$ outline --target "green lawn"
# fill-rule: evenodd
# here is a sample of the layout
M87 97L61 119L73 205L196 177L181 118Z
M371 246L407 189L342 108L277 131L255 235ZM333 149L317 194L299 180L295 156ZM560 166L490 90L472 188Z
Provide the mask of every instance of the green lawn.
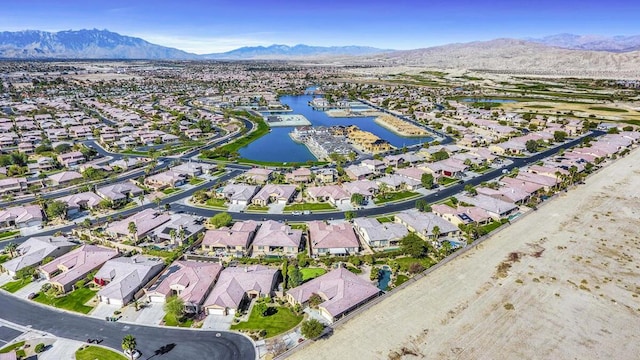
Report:
M383 216L375 218L381 223L395 222L394 221L394 217L392 216Z
M194 185L198 185L204 182L205 180L206 179L196 178L191 178L189 181L190 184L196 186Z
M60 298L52 298L41 292L37 293L35 298L32 300L43 304L80 313L88 314L94 307L83 305L94 297L97 291L86 288L80 288Z
M303 282L320 276L326 273L326 270L321 268L301 268L300 271L302 275Z
M285 206L284 211L311 211L332 210L336 208L328 203L304 203L302 204L296 204Z
M32 282L32 278L30 277L26 279L22 279L15 281L9 282L3 285L1 288L11 293L14 293L22 288L28 284Z
M25 344L25 341L21 341L19 342L18 342L0 349L0 353L7 353L18 348L19 348Z
M217 207L222 208L226 208L225 201L225 199L213 198L211 198L206 201L206 206Z
M276 307L277 311L275 314L264 317L259 314L255 311L256 307L254 307L252 312L246 322L242 322L231 326L231 330L266 330L266 337L271 337L285 332L295 327L302 321L303 317L302 315L299 316L294 314L288 307Z
M10 259L10 255L8 254L1 254L0 257L0 264L1 264L9 260Z
M249 205L247 208L247 210L252 211L265 212L269 210L269 207L267 206Z
M593 107L589 107L590 110L602 111L615 112L624 113L628 112L627 110L623 109L615 108L600 106L595 106Z
M502 222L496 221L492 221L492 222L486 225L481 226L485 233L487 233L487 234L495 230L502 225Z
M75 354L75 360L93 360L97 359L104 360L128 360L125 356L116 352L102 347L94 346L87 346L89 347L79 349Z
M168 326L186 327L187 328L191 327L193 323L193 319L189 318L183 319L180 321L172 314L166 314L164 318L163 319L165 325Z
M378 204L390 202L397 201L418 196L420 194L415 192L407 191L401 191L399 192L388 193L386 194L377 196L374 200L375 203Z
M406 282L409 278L405 275L400 274L398 275L397 275L394 281L394 286L398 286Z
M455 179L446 177L441 177L440 179L439 177L438 183L444 186L449 186L456 183L460 181L459 179Z
M176 188L166 188L168 189L164 189L162 192L167 195L174 193L180 190Z
M418 262L422 264L425 268L428 268L434 265L436 263L432 259L428 257L421 259L414 258L410 257L405 257L401 258L398 258L394 260L399 264L400 268L400 271L404 272L408 272L409 268L409 266L413 263Z
M0 239L2 239L12 237L20 234L20 231L18 230L16 231L9 231L1 232L0 235Z

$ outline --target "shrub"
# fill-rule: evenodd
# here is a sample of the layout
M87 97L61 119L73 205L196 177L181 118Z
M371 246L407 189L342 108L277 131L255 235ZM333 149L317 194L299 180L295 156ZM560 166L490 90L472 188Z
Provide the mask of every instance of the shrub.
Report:
M301 334L308 339L312 339L317 337L321 335L324 329L324 325L315 319L311 319L302 323L301 330Z
M35 347L35 351L36 353L40 353L44 351L46 347L47 346L43 343L38 343Z

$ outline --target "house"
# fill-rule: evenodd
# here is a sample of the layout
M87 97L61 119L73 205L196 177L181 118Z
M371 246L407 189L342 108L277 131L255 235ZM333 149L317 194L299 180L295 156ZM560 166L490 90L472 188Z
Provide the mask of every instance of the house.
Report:
M3 210L0 210L0 228L14 227L19 228L37 226L41 226L43 219L42 208L38 205L25 205L23 206L19 206L7 208Z
M222 265L215 263L178 260L171 264L151 287L146 292L148 300L153 303L165 303L168 298L172 296L177 296L184 301L185 308L185 312L190 313L200 313L202 305L209 294L222 269Z
M159 213L157 210L149 208L136 213L122 220L113 222L106 227L105 232L110 236L116 239L128 238L136 241L136 242L141 240L148 235L155 229L161 225L167 222L171 219L170 215ZM134 224L133 233L130 224Z
M286 179L290 182L295 183L307 183L311 181L312 179L312 173L310 169L306 168L302 167L304 168L299 168L286 175Z
M332 168L325 168L327 169L322 169L314 171L316 181L320 182L321 183L332 183L336 181L337 177L337 170Z
M484 195L480 194L474 196L460 195L457 197L458 201L478 207L487 211L495 220L499 220L508 216L518 210L518 206L511 202L508 202Z
M177 173L182 174L188 178L194 178L209 172L216 167L210 164L192 162L188 162L174 167L171 170Z
M288 290L286 296L287 301L293 305L299 304L301 305L308 304L310 298L314 295L318 295L322 300L318 307L322 316L332 323L336 320L354 309L379 295L380 290L370 282L357 276L345 268L340 267L321 276L292 289Z
M228 203L235 205L248 205L251 201L251 200L257 192L260 187L256 185L234 184L230 184L225 186L222 190L221 194L222 194Z
M56 199L56 200L64 202L67 204L67 215L72 215L76 214L81 211L88 209L92 209L100 203L103 199L94 193L92 192L84 192L82 193L74 194L64 197Z
M353 220L353 226L355 231L362 240L371 247L377 249L381 249L397 247L399 243L399 241L409 233L406 227L398 223L381 223L374 218L359 217Z
M233 314L248 301L253 298L272 296L276 283L279 271L275 269L266 267L261 265L254 265L245 267L228 267L223 270L218 281L204 303L208 315L224 315Z
M84 279L90 272L100 267L107 261L120 255L117 250L99 247L94 245L84 245L76 249L57 258L46 264L39 267L41 273L48 279L52 286L62 293L67 293L73 289L77 281Z
M181 173L176 172L172 170L168 170L161 173L146 177L144 181L145 185L147 185L157 190L161 190L167 188L173 187L177 187L185 184L186 180L186 176Z
M57 155L57 159L59 163L66 167L72 168L86 161L84 156L81 152L77 151L73 151L68 153Z
M7 178L5 179L0 179L0 194L5 194L15 192L23 191L27 189L27 182L26 178Z
M173 244L181 245L191 240L195 240L198 234L205 230L201 222L193 216L185 214L171 214L169 220L156 227L149 235L150 239L155 242L169 242Z
M310 187L306 189L307 194L313 201L318 202L329 202L335 206L350 203L351 195L345 190L341 187L337 185L328 185L324 186Z
M382 160L372 159L367 159L360 162L361 166L364 166L368 168L374 173L383 173L387 167L387 166Z
M346 175L352 180L363 180L374 174L373 170L366 166L360 165L350 165L344 169Z
M98 300L103 303L115 305L124 306L135 299L138 292L158 274L164 269L164 262L160 259L153 259L140 255L135 255L131 257L122 257L108 260L94 276L93 281L102 288L97 293Z
M414 190L422 187L421 181L413 179L408 178L397 174L391 174L375 180L378 186L385 186L393 191L410 190Z
M350 223L346 222L342 222L338 224L328 224L323 221L313 221L308 223L309 235L311 247L311 255L315 256L322 255L346 255L358 253L360 246L358 240Z
M130 198L133 198L138 196L144 194L144 190L140 188L134 184L130 182L123 182L101 187L96 189L96 193L103 198L110 201L115 202L123 202Z
M297 229L292 229L289 225L270 220L266 220L260 227L255 236L252 247L252 257L263 255L271 256L275 255L282 256L294 256L298 254L302 238L302 231Z
M422 166L425 170L430 173L447 177L452 178L460 178L464 176L464 172L468 169L468 166L464 164L464 162L457 159L450 158L444 160L433 163L423 164Z
M77 244L70 242L67 238L59 236L42 236L40 237L32 237L28 239L23 243L18 246L16 250L17 256L1 264L0 268L11 276L15 276L17 271L29 267L39 266L45 258L56 258L72 250Z
M492 217L486 210L473 206L463 206L459 205L455 208L449 206L445 204L437 204L432 206L432 212L457 226L461 224L467 225L472 223L484 225L492 221Z
M245 179L246 179L250 182L258 184L263 184L270 180L272 176L273 171L268 169L260 168L253 168L249 170L244 174Z
M214 252L221 256L226 256L233 255L237 257L243 257L248 255L250 250L249 246L255 235L260 224L254 221L250 220L249 221L237 222L230 228L223 228L212 230L206 232L201 245L203 252Z
M459 228L448 221L432 213L425 213L421 212L416 209L403 211L395 215L395 222L405 225L409 231L413 232L421 238L425 240L432 238L436 240L443 236L456 236L460 234Z
M54 185L61 185L70 183L79 179L83 178L81 174L75 171L62 171L64 172L57 173L49 176L48 179Z
M259 206L266 206L270 203L286 204L290 202L297 191L296 186L292 185L267 184L252 198L252 203Z

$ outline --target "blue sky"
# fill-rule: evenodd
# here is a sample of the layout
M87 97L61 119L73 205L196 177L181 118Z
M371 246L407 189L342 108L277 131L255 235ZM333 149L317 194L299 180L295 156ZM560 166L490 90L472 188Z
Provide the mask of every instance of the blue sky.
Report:
M326 0L322 1L296 0L259 1L253 0L128 0L95 1L91 0L3 0L0 15L0 32L32 29L53 31L89 28L108 29L122 34L141 37L151 42L197 53L221 52L244 46L279 44L339 45L362 45L393 49L408 49L453 43L508 37L515 38L539 37L560 33L611 35L640 35L640 1L597 0L493 0L460 1L450 0Z

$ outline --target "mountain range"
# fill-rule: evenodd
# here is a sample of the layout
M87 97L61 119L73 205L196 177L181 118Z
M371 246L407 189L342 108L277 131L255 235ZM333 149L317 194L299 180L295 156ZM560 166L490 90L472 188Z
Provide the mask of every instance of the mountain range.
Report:
M596 51L621 52L627 52L640 50L640 35L628 36L616 36L582 35L569 34L565 33L545 37L539 39L531 38L526 40L546 45L569 49Z

